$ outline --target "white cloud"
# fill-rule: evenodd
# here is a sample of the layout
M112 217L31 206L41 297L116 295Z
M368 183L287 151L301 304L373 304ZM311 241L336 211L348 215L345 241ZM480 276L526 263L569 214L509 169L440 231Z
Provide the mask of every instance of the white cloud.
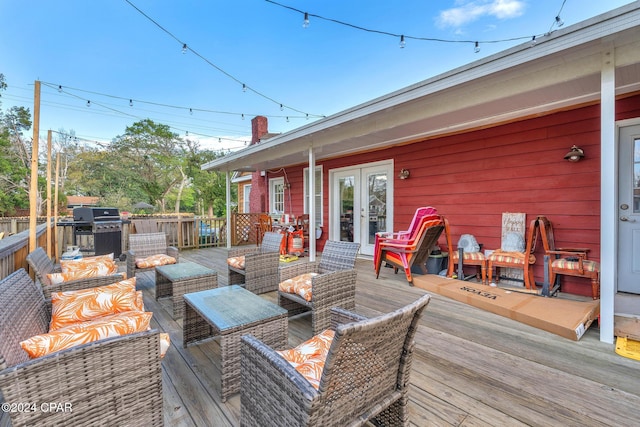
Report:
M452 27L457 28L469 23L477 20L484 16L492 16L499 19L507 19L517 17L522 15L526 6L526 2L519 0L464 0L456 2L456 7L441 11L437 19L437 25L443 28L448 27Z

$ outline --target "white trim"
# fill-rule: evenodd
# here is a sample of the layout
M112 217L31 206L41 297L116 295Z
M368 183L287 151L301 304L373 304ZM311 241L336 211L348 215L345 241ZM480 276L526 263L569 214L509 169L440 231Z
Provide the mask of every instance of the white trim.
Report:
M600 127L601 125L601 180L600 253L600 295L600 341L612 344L614 339L614 297L616 292L617 262L617 196L618 168L617 164L618 148L616 141L615 108L615 49L611 46L606 46L602 53Z
M275 190L275 186L280 185L284 187L284 182L284 177L277 177L275 178L270 178L269 181L269 205L268 203L269 209L269 213L274 214L284 214L286 210L286 206L285 193L284 188L282 194L282 201L283 207L282 211L277 211L275 208L275 196L274 198Z
M321 202L320 206L314 205L316 210L320 209L320 223L316 225L314 220L313 223L317 226L324 226L325 221L324 218L323 206L324 194L324 188L322 185L322 181L324 177L324 170L323 165L316 165L315 168L316 172L320 171L320 176L321 180L320 185L320 194L319 194ZM308 213L309 207L306 196L307 196L310 188L308 180L306 177L310 168L308 166L303 169L303 182L304 186L303 203L303 211ZM314 192L313 197L319 196ZM314 177L315 180L315 174ZM311 216L310 219L311 222Z

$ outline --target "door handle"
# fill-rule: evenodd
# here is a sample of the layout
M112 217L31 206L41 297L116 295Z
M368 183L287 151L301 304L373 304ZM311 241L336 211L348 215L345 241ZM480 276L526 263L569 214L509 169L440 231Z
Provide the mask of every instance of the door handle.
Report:
M636 220L635 219L631 219L626 216L621 216L620 219L620 221L627 222L636 222Z

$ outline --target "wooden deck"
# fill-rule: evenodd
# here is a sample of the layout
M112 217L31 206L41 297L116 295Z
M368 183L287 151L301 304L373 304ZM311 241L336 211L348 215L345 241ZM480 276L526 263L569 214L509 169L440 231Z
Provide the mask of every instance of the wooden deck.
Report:
M412 426L615 426L630 425L640 420L640 362L616 355L612 346L600 342L597 328L593 325L578 343L438 295L433 295L416 337L417 349L413 365L410 409ZM240 398L237 394L222 404L219 391L219 348L216 339L182 349L182 320L172 320L169 300L154 301L154 277L152 273L140 273L137 284L144 290L146 308L154 312L154 327L171 334L172 345L163 362L165 426L239 426ZM376 280L371 261L363 259L357 261L358 277L356 311L367 316L390 311L415 299L423 290L408 286L402 274L394 275L392 269L383 269L380 279ZM215 248L181 252L181 260L190 260L219 270L219 284L226 285L225 250ZM289 345L295 345L310 336L310 316L305 315L289 320ZM263 296L275 302L275 292Z

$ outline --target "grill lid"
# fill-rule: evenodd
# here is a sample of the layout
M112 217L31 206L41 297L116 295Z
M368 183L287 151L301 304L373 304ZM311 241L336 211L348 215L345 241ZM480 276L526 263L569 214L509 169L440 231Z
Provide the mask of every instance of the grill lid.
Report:
M109 207L79 207L73 209L73 213L74 221L79 222L86 222L109 221L119 221L120 217L119 212L117 208Z

